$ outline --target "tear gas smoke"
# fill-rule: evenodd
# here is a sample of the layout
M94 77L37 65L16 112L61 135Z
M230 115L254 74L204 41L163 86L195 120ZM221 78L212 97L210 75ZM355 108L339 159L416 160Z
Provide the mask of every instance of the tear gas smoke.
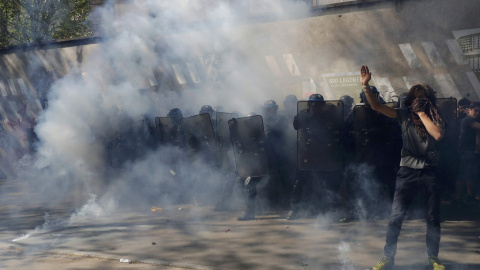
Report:
M131 208L173 204L183 201L195 201L201 193L202 203L211 204L226 177L223 172L213 171L205 164L192 164L186 159L178 158L178 152L172 148L146 149L135 149L142 154L137 158L127 161L119 168L111 168L108 163L109 145L115 137L143 124L145 116L166 116L168 111L175 107L181 108L185 115L196 114L202 105L223 106L227 111L252 112L260 113L259 106L269 99L275 99L279 105L286 94L277 88L282 81L272 83L271 71L265 70L254 59L270 60L264 56L271 53L285 53L290 36L267 34L263 31L253 32L245 26L250 23L224 4L205 7L198 1L146 1L131 1L124 11L116 14L108 5L95 11L101 16L103 41L82 62L72 67L70 72L55 82L48 92L49 107L39 118L35 129L39 139L36 155L25 157L16 164L19 179L26 182L45 206L58 206L65 202L73 202L74 207L81 205L69 219L58 220L45 214L45 223L13 241L18 241L45 231L66 227L85 218L91 218ZM308 14L309 8L304 1L286 1L263 1L263 11L268 10L261 18L267 22L277 19L299 18ZM324 53L325 59L317 65L307 64L307 74L317 74L316 69L327 66L333 70L349 70L358 63L377 58L366 54L356 59L349 54L357 44L347 42L348 53ZM351 251L348 243L342 241L338 247L338 258L344 269L350 269L348 256ZM312 90L323 87L309 77L303 81L304 87ZM379 31L383 24L369 24L381 40L391 29ZM314 52L307 44L316 44L310 40L298 45L300 51ZM320 227L334 218L322 215L316 222ZM161 78L157 74L165 74L178 80L178 85ZM362 219L366 216L364 205L359 201L357 210ZM327 38L333 34L315 30L306 36L323 35ZM358 178L367 179L371 176L368 171L358 170ZM180 72L177 64L180 60L185 62L187 73ZM198 65L207 71L205 76L199 76ZM289 70L295 77L299 72L294 65ZM311 27L306 27L297 31L313 31ZM45 81L50 80L57 75L46 75ZM152 86L146 91L140 91L146 85ZM380 47L383 53L393 50ZM283 54L285 61L290 61L287 54ZM170 72L163 68L168 65L172 68ZM394 69L395 64L384 69ZM374 188L366 185L365 190Z
M111 4L96 10L103 19L102 28L104 40L82 62L71 68L71 72L56 81L48 91L49 106L39 118L35 130L39 139L36 154L24 156L16 165L19 179L27 182L46 206L54 206L69 201L75 206L84 204L90 194L98 195L95 205L95 211L87 211L86 207L93 207L91 198L70 220L78 219L78 214L92 215L130 206L140 207L155 204L167 204L176 203L187 198L197 200L192 192L203 194L203 203L211 204L225 177L223 172L213 171L205 164L192 165L186 160L180 160L172 167L171 162L178 154L173 149L165 148L154 150L144 148L135 150L142 153L139 158L124 163L121 168L112 169L108 164L109 144L113 138L143 124L144 116L165 116L171 108L178 107L195 115L202 105L221 105L229 111L251 112L258 111L258 107L273 96L280 97L269 81L264 79L265 71L242 55L246 53L234 44L260 37L241 30L232 32L232 26L241 19L224 4L206 7L199 4L158 1L133 1L128 7L120 16L110 9ZM212 56L214 63L221 62L223 74L213 66L208 67L214 74L205 78L213 80L191 89L187 87L180 91L169 91L168 84L159 85L159 91L141 91L145 83L158 68L177 59L206 62L205 54ZM286 2L281 6L265 1L264 9L270 18L288 18L308 10L304 3ZM206 17L215 19L216 24L192 31L185 22L199 15L198 10L207 11ZM50 221L47 214L45 225L38 227L30 234L57 226L67 226L72 222L60 223ZM180 20L183 26L179 33L173 33ZM195 82L195 69L192 63L191 74ZM181 82L180 74L172 74Z
M39 119L36 128L40 142L37 146L37 155L33 158L25 158L20 164L21 168L19 178L28 180L47 201L54 203L73 195L99 193L98 188L111 181L115 190L129 189L134 186L145 185L145 192L153 191L147 187L157 186L157 192L167 169L161 163L171 155L165 148L156 153L148 153L137 163L125 164L122 174L113 173L105 168L109 140L134 125L141 123L145 115L165 116L169 109L176 107L186 110L190 109L195 113L204 104L221 105L231 111L250 112L273 95L273 91L263 79L255 65L242 59L242 52L237 50L234 42L250 39L247 32L232 33L231 28L234 21L238 19L225 4L206 7L199 4L158 1L137 1L130 3L124 13L119 15L109 9L109 5L97 10L103 19L102 28L104 40L86 59L68 74L54 83L49 92L49 107ZM201 89L186 89L180 93L163 88L156 92L146 93L139 91L149 73L173 59L201 59L198 49L213 55L222 55L222 70L232 71L224 76L220 89L218 83L207 84ZM198 17L198 10L207 11L206 17L218 19L218 24L200 31L190 32L188 28L183 28L181 34L172 34L171 29L179 22ZM269 16L278 17L292 16L292 12L304 12L308 9L303 4L287 2L283 7L265 3ZM193 169L184 163L183 174L187 174ZM222 177L214 175L209 180Z

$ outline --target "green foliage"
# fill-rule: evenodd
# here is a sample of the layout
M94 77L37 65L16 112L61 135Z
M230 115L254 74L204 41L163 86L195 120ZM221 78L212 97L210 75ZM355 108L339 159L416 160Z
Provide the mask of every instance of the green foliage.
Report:
M88 16L91 10L92 4L92 0L1 0L0 5L0 47L24 44L39 44L54 41L73 39L87 37L92 35L92 28L91 24L88 20Z

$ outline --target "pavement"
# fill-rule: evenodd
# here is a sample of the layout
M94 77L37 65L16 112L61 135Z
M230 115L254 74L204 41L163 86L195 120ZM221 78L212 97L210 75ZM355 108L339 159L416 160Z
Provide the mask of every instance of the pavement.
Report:
M0 238L0 268L9 268L11 260L40 252L42 257L53 259L66 255L72 261L95 257L97 261L90 267L108 269L102 266L107 262L116 263L119 269L126 267L137 269L154 266L166 269L367 269L375 264L382 256L387 223L386 219L369 220L340 223L337 216L327 214L312 218L289 221L285 219L286 211L265 212L255 220L242 222L235 220L242 212L238 210L218 212L210 206L199 207L192 205L174 205L126 208L107 213L94 202L76 210L67 204L47 209L36 203L16 181L3 181L0 186L2 192L0 208L1 225ZM445 202L442 214L442 234L440 258L449 269L480 269L478 258L480 251L480 209L476 207L453 208ZM397 270L425 269L426 258L425 237L426 226L424 220L413 218L405 221L400 237L396 259ZM40 261L24 260L19 269L42 269L34 265ZM130 266L119 262L122 257L134 262ZM69 268L70 269L92 269L88 268Z

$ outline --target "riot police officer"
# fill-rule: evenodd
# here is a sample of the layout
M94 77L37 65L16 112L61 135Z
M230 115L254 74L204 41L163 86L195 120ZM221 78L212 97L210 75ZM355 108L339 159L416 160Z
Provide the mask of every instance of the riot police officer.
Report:
M266 151L268 156L269 168L269 181L267 185L267 196L271 206L280 207L280 208L285 206L286 200L283 200L286 191L290 184L290 180L288 178L288 151L286 147L287 138L286 133L288 128L286 118L278 113L278 106L274 100L267 100L262 107L266 142Z
M310 206L310 212L316 213L320 210L331 210L333 206L337 203L337 192L342 180L342 174L344 163L343 138L343 103L335 101L333 103L325 101L322 95L318 94L312 94L307 102L299 102L297 115L294 120L293 124L294 128L298 133L297 146L298 156L297 167L297 174L293 190L293 195L291 199L291 209L286 219L296 219L302 216L303 206Z
M242 187L245 198L245 210L242 216L237 219L240 221L255 219L256 209L257 186L263 179L268 180L265 176L269 176L269 165L267 159L265 136L262 116L252 113L243 118L229 120L229 126L231 139L233 143L237 173L237 181ZM233 190L233 184L230 189Z
M205 105L200 109L199 114L209 113L211 121L214 132L215 132L216 128L215 111L210 105Z
M398 160L400 145L400 136L399 127L395 120L387 117L382 114L372 110L364 92L360 92L360 98L363 104L354 107L353 114L353 140L354 154L353 165L349 167L348 174L352 177L347 177L347 186L349 193L349 199L351 203L353 218L365 217L370 218L387 212L393 196L395 181L395 174ZM386 104L375 87L371 85L370 89L374 97L378 100L380 104ZM388 204L382 203L382 200L389 202ZM385 206L384 209L378 209L380 206ZM390 107L394 107L393 103Z
M344 109L344 120L347 120L350 115L351 115L354 104L354 98L348 95L342 95L339 100L343 103Z
M284 196L288 198L292 197L292 188L291 188L294 184L296 172L297 151L296 146L297 133L295 129L294 130L290 124L285 132L286 136L285 141L286 139L285 147L286 155L286 160L288 163L285 168L286 168L287 178L288 182L286 187ZM298 100L295 95L287 95L283 103L285 109L280 113L287 119L287 123L292 123L297 113L297 106Z

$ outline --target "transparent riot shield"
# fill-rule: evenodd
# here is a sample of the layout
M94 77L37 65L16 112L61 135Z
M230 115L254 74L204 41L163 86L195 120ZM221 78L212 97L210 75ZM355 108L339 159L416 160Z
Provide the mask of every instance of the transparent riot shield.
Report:
M447 126L455 121L457 117L457 99L452 97L448 98L437 98L436 101L437 108L439 113L443 120L447 125Z
M312 171L331 171L340 170L343 166L344 162L343 133L343 103L340 101L300 101L297 105L297 167L299 170Z
M263 123L263 118L259 115L241 118L235 118L228 121L231 139L233 146L237 172L239 177L250 177L248 176L257 177L266 176L269 174L268 161L266 150L266 145Z
M201 114L182 119L181 123L186 142L190 152L190 157L195 161L201 161L206 164L204 165L213 166L218 164L216 141L212 125L211 119L209 114Z
M222 169L228 172L235 172L235 165L232 142L230 138L230 134L228 122L229 120L234 118L238 118L237 114L232 113L216 112L216 138L218 151L221 162Z
M354 124L355 156L355 161L362 164L363 162L379 166L386 166L395 161L395 144L396 142L395 125L398 125L395 119L390 118L380 113L373 110L370 106L362 105L356 105L353 110Z
M180 120L176 120L175 118L169 117L156 117L155 120L156 137L157 141L160 146L173 146L179 148L186 148L187 146L185 138L183 132Z

